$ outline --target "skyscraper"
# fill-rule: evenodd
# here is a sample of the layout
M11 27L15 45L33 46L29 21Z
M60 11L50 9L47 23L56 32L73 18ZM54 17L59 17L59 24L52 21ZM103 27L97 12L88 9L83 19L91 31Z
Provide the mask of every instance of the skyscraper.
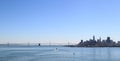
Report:
M95 41L95 36L93 36L93 41Z

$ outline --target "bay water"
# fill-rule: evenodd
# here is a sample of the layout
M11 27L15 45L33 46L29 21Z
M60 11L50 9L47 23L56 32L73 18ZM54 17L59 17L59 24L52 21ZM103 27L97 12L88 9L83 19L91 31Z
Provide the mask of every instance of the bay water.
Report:
M0 61L120 61L120 48L118 47L93 47L94 48L90 47L39 47L41 46L37 47L39 46L23 47L24 46L20 47L0 47Z

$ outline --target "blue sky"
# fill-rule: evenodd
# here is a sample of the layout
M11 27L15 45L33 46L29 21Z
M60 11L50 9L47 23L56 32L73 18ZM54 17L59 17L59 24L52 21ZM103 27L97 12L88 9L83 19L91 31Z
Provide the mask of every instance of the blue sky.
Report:
M46 43L50 42L57 43L64 43L68 42L68 41L72 43L74 42L78 42L82 39L85 40L91 38L94 34L98 39L101 35L102 39L106 39L107 36L111 36L111 38L117 41L120 40L120 4L120 0L0 0L0 43L5 43L9 42L14 43L28 43L26 42L35 43L39 43L37 42Z

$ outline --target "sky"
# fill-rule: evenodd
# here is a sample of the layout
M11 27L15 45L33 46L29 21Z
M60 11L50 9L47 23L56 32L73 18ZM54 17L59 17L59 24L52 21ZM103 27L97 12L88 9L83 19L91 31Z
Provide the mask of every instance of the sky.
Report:
M86 40L90 39L94 34L97 38L101 37L102 39L106 39L107 36L109 36L115 41L119 41L120 39L120 0L0 0L0 43L28 43L26 42L35 43L49 43L47 42L56 43L68 43L66 42L74 43L78 43L81 39Z

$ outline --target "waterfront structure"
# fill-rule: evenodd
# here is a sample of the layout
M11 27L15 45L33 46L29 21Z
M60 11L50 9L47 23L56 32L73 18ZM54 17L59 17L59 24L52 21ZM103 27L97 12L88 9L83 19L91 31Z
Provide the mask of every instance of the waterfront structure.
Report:
M40 42L38 45L39 46L41 46Z

